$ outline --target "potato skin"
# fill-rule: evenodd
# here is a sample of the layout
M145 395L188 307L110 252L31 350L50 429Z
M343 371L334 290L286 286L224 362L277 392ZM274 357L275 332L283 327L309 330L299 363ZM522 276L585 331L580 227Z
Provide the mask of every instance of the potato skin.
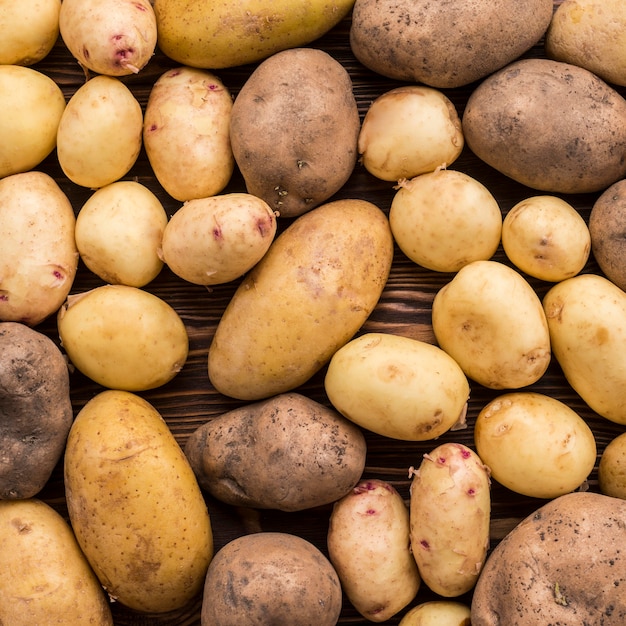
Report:
M33 497L42 490L64 452L66 438L73 421L73 412L70 396L68 367L65 358L54 342L45 335L25 325L15 322L2 322L0 326L0 443L0 499L13 500Z
M548 624L601 624L605 626L622 626L626 621L626 602L622 590L626 580L626 562L623 552L626 501L590 492L574 492L552 500L531 514L513 529L495 548L488 558L474 590L471 611L471 626L544 626Z
M234 409L207 422L192 433L185 446L185 452L201 486L218 499L232 505L286 511L298 511L331 503L345 495L359 481L365 465L366 447L364 435L357 427L333 410L299 393L285 393L260 402Z
M598 467L598 485L601 493L605 495L620 498L626 500L626 433L622 433L613 438L607 445L602 453Z
M233 153L249 193L259 196L283 217L299 216L327 200L342 187L352 173L357 160L360 120L349 74L342 65L327 53L319 49L297 48L278 53L261 63L248 78L235 99L231 113L230 137Z

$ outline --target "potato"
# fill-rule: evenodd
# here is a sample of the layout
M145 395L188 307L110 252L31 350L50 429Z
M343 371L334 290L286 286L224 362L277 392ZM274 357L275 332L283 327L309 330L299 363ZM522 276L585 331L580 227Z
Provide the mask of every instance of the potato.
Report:
M30 326L36 326L58 310L65 300L73 285L78 265L78 253L75 242L75 215L69 199L51 176L43 172L32 171L12 175L0 180L0 238L3 242L0 248L0 320L21 322Z
M460 602L449 600L432 600L419 604L408 611L400 621L398 626L470 626L470 607Z
M570 385L590 408L604 418L619 424L626 424L626 293L603 276L592 274L582 274L556 284L544 295L543 304L548 324L553 353Z
M234 169L234 159L230 143L229 130L233 100L229 90L217 76L210 72L188 67L177 67L169 70L160 76L151 88L144 116L143 141L148 159L156 177L167 193L175 199L182 201L215 195L223 190L230 180Z
M546 371L551 359L550 337L546 318L539 297L522 275L501 262L490 260L479 260L466 265L445 285L436 293L432 306L432 327L439 346L457 361L467 376L485 387L493 389L515 389L527 386L539 380Z
M395 241L406 256L423 267L439 272L455 272L472 261L491 259L500 244L502 225L502 215L499 204L489 190L477 180L462 172L442 168L399 182L396 194L392 199L389 216L390 224Z
M535 0L520 2L513 0L474 0L462 2L432 2L428 0L357 0L354 5L350 33L351 49L359 61L368 68L384 76L400 81L421 83L437 88L451 88L463 86L483 78L519 57L541 39L552 17L553 0Z
M60 513L44 502L35 498L0 503L0 623L15 626L31 626L35 624L96 624L100 626L113 626L113 621L110 608L102 588L80 548L70 527Z
M590 492L575 492L554 499L542 506L516 526L495 548L486 563L475 588L471 608L471 626L544 626L548 624L601 624L605 626L621 626L626 621L626 603L622 588L626 580L626 563L622 549L626 501Z
M355 0L334 0L330 2L319 0L276 0L269 5L264 1L250 0L236 4L196 3L190 4L183 0L153 0L157 20L159 48L168 56L179 63L195 67L216 69L258 62L282 50L309 44L333 28L348 14Z
M626 291L626 180L621 180L608 187L594 202L590 213L588 226L590 234L592 254L603 274L621 289Z
M106 390L92 397L79 412L69 433L64 463L65 492L70 520L80 546L99 579L111 598L137 611L164 612L183 607L201 591L207 569L214 552L211 522L201 491L190 466L164 419L150 403L133 393L116 390Z
M489 470L475 452L463 444L448 441L439 445L424 456L417 470L413 470L410 491L410 538L413 554L423 582L434 592L446 598L458 597L472 589L476 583L487 556L491 513L491 503Z
M620 0L565 0L557 6L545 37L545 52L550 58L582 67L592 72L608 82L621 86L626 86L626 53L624 49L623 33L626 28L626 5Z
M104 387L129 391L143 391L164 385L175 377L185 364L188 355L189 343L186 327L177 312L161 298L147 291L127 285L105 285L83 292L70 295L57 314L57 326L62 345L71 363L86 376Z
M365 115L358 138L358 151L362 163L366 170L378 178L388 181L407 179L451 165L461 154L464 144L460 118L454 105L443 92L420 85L409 85L390 90L377 97L370 105Z
M330 560L336 570L347 598L362 616L372 622L383 622L394 616L414 599L421 585L421 579L409 545L409 512L402 497L390 483L377 479L361 480L351 492L334 504L329 522L327 544Z
M201 486L218 499L231 505L285 511L299 511L332 503L345 495L359 480L365 467L366 447L364 435L357 427L333 410L303 395L296 393L284 393L257 403L242 406L218 415L197 428L190 436L184 448L185 453Z
M75 184L91 188L99 188L118 180L128 173L138 158L142 143L142 133L143 115L141 106L129 88L117 78L101 75L92 78L78 88L70 98L59 123L57 135L57 157L64 174Z
M162 203L152 191L138 181L117 181L104 186L94 192L81 207L76 220L75 234L76 244L80 255L87 268L107 283L143 287L152 281L160 272L164 264L159 255L163 234L168 222L168 217Z
M455 426L464 426L468 399L470 393L468 380L457 362L438 347L422 341L397 335L372 332L363 334L344 345L332 356L325 375L324 386L328 398L339 412L362 427L387 437L409 441L419 441L435 439Z
M60 33L66 47L84 68L98 74L110 76L123 76L137 73L146 66L155 51L157 39L157 26L155 14L150 0L63 0L59 18Z
M225 395L244 400L258 400L294 389L308 380L326 364L335 352L355 335L375 308L387 281L393 256L393 241L387 218L382 210L371 202L355 199L345 199L326 203L293 221L275 240L264 257L241 282L221 317L210 345L208 357L208 376L214 388Z
M472 92L462 115L462 127L466 143L472 152L487 164L514 180L533 189L554 193L589 193L602 190L626 175L626 161L622 156L626 148L626 100L619 93L588 70L569 64L548 59L530 58L515 62L487 78Z
M265 201L251 194L235 192L189 200L172 215L164 230L158 254L174 273L191 283L208 286L226 283L241 277L262 259L273 241L277 230L276 216Z
M230 137L235 160L243 176L247 191L263 199L283 217L299 216L329 199L346 183L356 164L360 119L350 77L346 69L327 52L312 48L300 48L282 51L263 61L249 76L236 97L231 114Z
M259 532L241 536L230 541L217 552L208 569L204 586L201 619L201 626L239 626L244 622L272 624L297 624L301 626L335 626L341 612L342 598L340 583L335 570L321 551L310 542L296 535L283 532Z
M3 139L0 145L0 178L34 169L56 148L58 126L66 106L65 98L61 89L50 77L32 68L13 65L0 65L0 109L3 113L0 119L0 135ZM10 6L22 6L12 2Z
M562 401L541 393L526 391L503 394L495 397L480 410L474 425L474 440L479 456L490 469L492 478L514 492L534 498L554 498L577 489L583 485L594 468L596 457L596 444L593 432L581 416Z
M44 59L52 49L57 40L59 33L59 17L61 6L61 0L22 0L18 2L4 2L0 8L0 32L2 36L0 40L0 64L30 66Z
M588 260L591 248L591 238L588 226L583 218L572 205L557 196L545 195L536 195L524 199L515 204L505 216L502 227L502 246L507 256L516 267L528 275L549 282L557 282L576 275L582 271Z
M0 458L0 500L32 498L42 490L63 454L66 438L73 420L73 413L70 395L68 367L65 358L54 342L45 335L20 323L3 321L0 326L0 431L2 454Z
M614 437L605 448L601 455L598 467L598 485L601 492L606 495L623 499L626 499L626 432Z

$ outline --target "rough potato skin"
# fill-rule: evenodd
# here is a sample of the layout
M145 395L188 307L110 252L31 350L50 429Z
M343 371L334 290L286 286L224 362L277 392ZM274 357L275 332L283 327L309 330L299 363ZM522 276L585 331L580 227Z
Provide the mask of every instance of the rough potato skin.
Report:
M64 356L51 339L26 325L16 322L2 322L0 326L0 499L9 500L29 498L41 491L62 455L66 439L73 420L73 414L69 391L69 370Z
M622 626L626 621L626 598L622 590L626 582L626 559L623 548L626 537L626 501L590 492L573 492L548 502L526 518L498 544L488 559L475 587L471 609L471 626L570 626L574 624L584 626Z

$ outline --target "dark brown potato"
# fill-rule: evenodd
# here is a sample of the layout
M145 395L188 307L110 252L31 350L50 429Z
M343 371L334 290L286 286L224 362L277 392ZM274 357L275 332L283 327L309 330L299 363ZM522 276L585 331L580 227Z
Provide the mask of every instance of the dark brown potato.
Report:
M41 491L63 453L67 436L73 420L73 415L69 392L69 374L67 362L61 352L50 338L27 326L16 322L2 322L0 326L0 499L10 500L30 498Z

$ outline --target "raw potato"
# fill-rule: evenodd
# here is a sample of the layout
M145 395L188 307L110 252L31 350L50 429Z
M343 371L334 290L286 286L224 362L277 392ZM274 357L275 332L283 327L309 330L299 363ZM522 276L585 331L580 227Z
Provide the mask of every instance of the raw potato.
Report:
M0 178L15 174L29 171L38 166L56 147L58 126L66 106L65 98L61 89L50 77L32 68L13 65L0 65L0 109L2 113L0 120L0 135L2 139L0 146ZM17 2L8 6L19 6Z
M128 173L138 158L142 143L143 114L141 106L129 88L117 78L101 75L92 78L78 88L71 97L61 117L57 134L57 154L59 163L65 175L75 184L91 188L99 188L118 180Z
M593 433L583 418L566 404L548 395L527 391L499 395L482 408L476 419L474 429L474 440L479 456L490 469L492 478L514 492L534 498L554 498L582 487L594 468L596 457L596 444Z
M201 591L207 569L213 555L213 540L211 522L202 494L189 463L165 421L154 406L135 394L116 390L107 390L99 393L88 401L77 415L68 437L64 466L65 493L70 521L80 546L100 581L111 597L132 609L145 612L166 612L183 607Z
M516 271L500 262L488 260L472 262L461 269L435 296L432 307L432 326L438 345L457 361L467 376L485 387L493 389L515 389L531 385L542 377L550 363L551 351L549 331L541 301L529 283Z
M4 2L0 7L0 31L3 35L0 39L0 65L12 65L31 66L45 58L52 49L57 40L59 33L59 15L61 7L61 0L20 0L20 2Z
M553 0L481 0L432 2L428 0L357 0L354 5L350 33L351 49L359 61L368 68L384 76L400 81L421 83L437 88L451 88L463 86L483 78L518 58L541 39L551 20L553 8Z
M601 624L605 626L622 626L626 621L626 602L622 591L626 580L626 563L623 550L626 501L590 492L574 492L552 500L530 515L510 532L494 549L486 563L474 591L471 609L471 626L544 626L548 624Z
M434 600L420 603L407 612L399 623L399 626L470 626L470 607L460 602L449 600Z
M393 89L384 93L373 101L366 112L358 139L358 151L363 166L374 176L387 181L397 181L411 178L451 164L461 155L464 144L460 118L454 105L443 92L423 86L411 85Z
M258 400L294 389L308 380L326 364L335 352L355 335L374 309L384 289L391 267L393 255L393 239L385 213L371 202L355 199L346 199L327 203L296 219L275 240L264 257L242 281L222 315L209 348L208 372L211 383L222 394L244 400Z
M188 67L180 67L169 70L159 77L151 89L144 116L143 140L147 156L156 177L167 193L175 199L183 201L215 195L223 190L230 180L234 169L234 159L230 143L229 129L233 101L229 90L217 76L210 72Z
M445 169L438 169L433 172L420 175L410 180L401 180L391 204L389 216L390 225L396 242L405 255L422 267L441 272L455 272L473 261L491 259L500 244L502 228L502 214L498 203L489 190L477 180L462 172Z
M619 93L588 70L569 64L547 59L521 59L485 79L471 94L462 117L462 126L466 144L476 156L503 174L528 187L552 193L587 193L601 191L626 175L626 160L622 157L626 149L626 101Z
M60 33L64 43L70 52L79 62L83 68L102 75L113 76L124 76L137 73L146 66L154 53L157 40L157 26L155 14L150 0L63 0L59 18Z
M339 580L333 567L320 550L307 540L293 534L281 532L258 532L233 539L218 551L210 565L205 579L201 616L201 626L239 626L245 622L261 624L297 624L301 626L335 626L340 615L342 604L342 594Z
M401 495L391 484L381 480L363 480L333 506L329 522L327 545L330 560L336 570L347 598L362 616L372 622L383 622L391 618L408 605L415 597L421 585L421 579L410 548L409 512Z
M333 28L348 14L355 0L275 0L270 4L261 0L246 0L235 5L231 3L190 3L185 0L153 0L157 20L159 48L168 56L178 62L189 66L214 69L237 66L258 62L282 50L309 44Z
M556 284L544 296L543 303L550 333L552 351L570 385L591 408L602 417L619 424L626 424L626 317L626 293L603 276L592 274L582 274Z
M184 450L201 486L218 499L234 506L291 511L300 511L332 503L345 495L360 479L365 466L366 446L364 435L358 428L331 409L297 392L278 395L267 400L233 409L210 420L198 428L190 435Z
M0 500L31 498L42 490L63 454L66 438L73 420L67 362L55 343L45 335L22 324L14 322L1 322L0 327L0 443Z
M162 386L174 378L184 366L188 355L189 341L185 325L176 311L166 301L147 291L127 285L104 285L85 292L70 295L57 315L57 326L62 345L70 361L78 370L98 384L108 388L130 391L143 391Z
M606 81L621 86L626 86L626 57L624 33L626 29L626 5L620 0L563 0L556 9L545 37L545 50L548 57L582 67L594 73Z
M164 264L159 255L164 230L168 222L167 214L160 200L150 189L136 181L117 181L96 190L81 207L76 220L75 238L79 253L86 267L107 283L143 287L152 281L160 272Z
M113 620L108 602L101 586L80 548L70 527L59 513L43 501L36 499L26 499L12 502L0 502L0 623L15 626L32 626L36 624L54 624L72 626L78 624L93 624L99 626L113 626Z
M435 439L456 426L461 428L464 424L470 390L468 380L459 365L446 353L438 347L416 339L385 333L366 333L344 344L331 358L324 380L325 391L330 401L340 413L363 428L387 437L409 441L419 441Z
M276 216L265 201L251 194L235 192L190 200L175 212L165 227L159 251L160 256L174 273L191 283L208 286L226 283L241 277L262 259L273 241L277 230Z
M483 567L489 546L491 509L490 480L489 470L475 452L463 444L450 442L441 444L424 456L418 468L414 470L410 490L410 537L413 554L423 582L435 593L448 598L459 597L473 588Z
M601 492L606 495L623 499L626 499L626 433L622 433L610 441L602 453L598 468L598 484Z
M557 196L543 195L535 195L522 200L512 207L505 217L502 226L502 245L507 256L515 266L528 275L545 281L556 282L575 276L585 267L591 251L591 237L589 229L585 221L572 205Z
M230 137L235 160L243 176L247 191L263 199L283 217L299 216L329 199L347 182L356 164L360 118L350 76L345 68L327 52L313 48L300 48L282 51L262 62L250 75L236 97L231 114Z
M78 253L75 242L75 215L69 199L50 175L36 171L31 171L12 175L0 180L0 269L0 321L16 321L35 327L58 310L65 300L73 284L78 264Z

